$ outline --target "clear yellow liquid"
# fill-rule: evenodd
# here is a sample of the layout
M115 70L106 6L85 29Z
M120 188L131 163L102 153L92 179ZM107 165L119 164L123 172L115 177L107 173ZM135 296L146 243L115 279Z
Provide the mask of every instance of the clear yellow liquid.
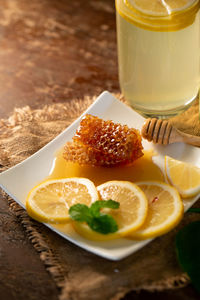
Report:
M199 91L200 75L200 14L198 12L193 23L189 26L177 31L154 31L141 28L126 20L117 12L117 32L118 48L119 74L120 84L122 92L133 108L145 115L173 115L187 107L196 97Z

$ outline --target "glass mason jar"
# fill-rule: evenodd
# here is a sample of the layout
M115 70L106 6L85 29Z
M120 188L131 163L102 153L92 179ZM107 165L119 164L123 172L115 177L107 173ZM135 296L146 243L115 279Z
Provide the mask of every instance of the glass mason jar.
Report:
M151 117L166 118L177 114L185 110L196 98L199 92L200 72L200 0L116 0L118 54L119 79L121 90L126 99L134 109L146 117Z

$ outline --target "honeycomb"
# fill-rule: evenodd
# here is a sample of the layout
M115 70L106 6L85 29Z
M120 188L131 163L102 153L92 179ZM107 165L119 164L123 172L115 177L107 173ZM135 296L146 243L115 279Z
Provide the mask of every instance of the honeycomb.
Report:
M95 116L90 115L86 115L81 121L80 125L75 134L72 142L67 142L65 146L63 156L67 161L76 162L81 165L104 166L114 166L130 164L143 155L142 149L141 136L139 131L133 128L130 128L126 125L122 125L109 120L110 121L105 121Z

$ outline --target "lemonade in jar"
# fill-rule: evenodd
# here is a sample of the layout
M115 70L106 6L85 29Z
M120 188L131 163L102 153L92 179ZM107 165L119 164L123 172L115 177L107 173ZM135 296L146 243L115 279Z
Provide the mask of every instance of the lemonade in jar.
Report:
M155 116L159 118L166 118L177 114L185 110L198 96L200 79L200 0L116 0L118 54L119 77L121 90L126 99L132 107L146 117L150 117Z

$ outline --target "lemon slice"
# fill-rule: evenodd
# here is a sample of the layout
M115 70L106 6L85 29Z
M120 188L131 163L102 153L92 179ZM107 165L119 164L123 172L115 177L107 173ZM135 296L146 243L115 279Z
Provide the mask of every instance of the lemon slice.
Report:
M129 2L133 7L144 14L155 15L165 16L171 14L176 11L181 11L187 9L187 8L192 6L195 2L199 2L196 0L175 0L177 1L171 0L150 0L152 1L146 0L126 0L127 4Z
M182 197L185 198L197 195L200 191L200 168L190 164L174 159L166 155L165 160L165 172L168 179L171 184L175 187L176 187Z
M147 214L148 206L148 202L146 197L140 188L135 184L128 181L109 181L105 183L98 186L97 189L100 195L101 199L107 200L111 199L120 203L120 208L116 210L110 210L109 214L113 216L116 221L118 225L118 232L121 236L125 236L130 232L140 227L144 222L146 218Z
M97 187L101 199L106 200L112 199L120 203L120 208L115 210L109 209L103 209L102 211L112 216L116 220L119 229L116 233L108 234L101 234L94 231L89 228L86 224L77 222L73 224L75 229L78 233L86 238L93 240L103 241L115 239L120 237L125 236L130 232L139 228L144 222L147 215L148 203L147 199L141 189L136 185L128 181L109 181L103 184L102 184Z
M116 8L119 14L125 19L129 22L139 27L150 30L155 31L174 31L182 29L190 25L195 21L195 17L200 7L199 0L142 0L116 0Z
M57 223L67 223L70 219L68 212L69 208L73 205L79 203L89 205L94 201L98 200L98 194L93 182L88 179L84 178L78 178L73 178L62 179L48 180L43 182L32 189L28 195L26 202L26 206L28 214L33 218L40 222Z
M165 183L159 182L141 182L136 184L142 189L146 196L149 204L148 209L148 214L146 219L144 223L140 229L128 235L130 237L137 240L141 240L158 236L165 233L169 231L177 225L180 221L183 215L184 207L178 192L175 188Z

